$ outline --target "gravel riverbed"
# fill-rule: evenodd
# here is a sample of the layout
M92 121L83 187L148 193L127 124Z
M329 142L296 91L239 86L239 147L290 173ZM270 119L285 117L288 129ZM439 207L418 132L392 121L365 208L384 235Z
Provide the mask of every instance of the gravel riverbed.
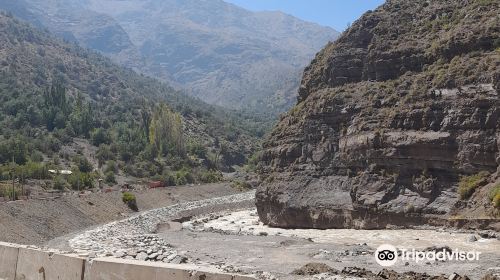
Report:
M435 247L446 247L482 251L481 262L466 262L455 261L424 263L399 263L391 268L393 273L420 274L419 278L408 279L428 279L423 276L443 274L447 277L456 273L469 276L472 280L479 279L487 273L500 273L500 241L487 235L434 229L414 229L360 230L342 229L320 230L271 228L261 223L253 206L254 192L249 192L175 204L170 206L146 211L128 218L107 224L73 235L66 240L72 250L86 257L112 256L119 258L168 263L189 263L216 268L223 271L253 275L260 279L382 279L371 277L384 272L374 259L374 252L379 244L386 243L411 248L423 249ZM315 275L298 275L293 272L311 262L313 267L326 265L336 272L332 274L328 272ZM396 274L395 279L401 278L403 274Z
M118 221L113 222L79 234L69 240L69 246L75 251L83 256L95 257L106 256L113 256L120 258L155 261L160 261L172 263L182 263L187 261L187 258L178 253L172 246L154 234L160 224L164 223L184 212L196 209L215 207L219 205L239 204L248 201L252 201L255 195L253 191L250 192L176 204L171 206L146 211L132 217Z

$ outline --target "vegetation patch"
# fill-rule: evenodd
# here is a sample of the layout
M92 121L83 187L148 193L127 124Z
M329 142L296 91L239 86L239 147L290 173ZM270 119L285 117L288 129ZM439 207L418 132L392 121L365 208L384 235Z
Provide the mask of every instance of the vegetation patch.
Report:
M135 195L129 192L124 192L122 195L122 201L132 210L137 212L138 210L137 203Z
M460 179L458 191L459 194L461 199L466 199L470 198L477 188L486 184L487 182L487 178L489 175L489 173L485 171L482 171L477 174L469 176L464 176Z
M236 189L241 192L246 191L252 189L252 185L245 181L242 181L236 180L231 182L231 187Z
M490 194L490 198L492 201L494 207L500 209L500 184L497 184L493 189Z

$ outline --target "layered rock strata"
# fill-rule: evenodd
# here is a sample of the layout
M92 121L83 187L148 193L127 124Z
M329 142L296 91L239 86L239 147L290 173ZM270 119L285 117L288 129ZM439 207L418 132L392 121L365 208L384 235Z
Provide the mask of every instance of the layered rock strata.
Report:
M256 194L256 204L261 221L273 226L307 228L384 228L392 225L401 226L421 225L436 219L451 218L454 213L466 213L467 201L460 201L457 190L460 179L484 171L488 172L487 187L493 188L500 169L500 105L499 101L500 75L499 4L494 1L469 1L463 0L431 1L394 0L366 13L334 43L327 45L305 70L296 106L282 118L264 144L259 168L263 181ZM498 211L490 204L481 205L481 215L494 217Z

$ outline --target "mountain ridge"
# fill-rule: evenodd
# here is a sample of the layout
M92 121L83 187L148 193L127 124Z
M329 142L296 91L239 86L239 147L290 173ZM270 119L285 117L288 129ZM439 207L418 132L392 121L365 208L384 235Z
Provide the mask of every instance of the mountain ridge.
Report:
M339 33L330 28L306 22L282 13L270 12L251 12L232 4L217 0L205 1L140 1L136 0L124 1L109 0L103 1L86 1L80 0L41 2L30 0L19 0L17 9L0 3L0 7L22 15L21 8L32 13L23 19L42 23L57 34L103 53L119 63L143 73L162 79L209 103L231 108L251 110L257 112L270 112L274 115L287 110L295 101L296 91L303 68L318 50ZM75 6L78 13L74 15ZM102 21L106 24L95 24Z
M191 176L189 180L181 179L180 183L195 182L197 176L209 176L201 174L210 170L232 170L232 165L243 165L257 147L260 127L251 117L227 111L175 90L167 84L117 65L103 55L71 43L66 43L52 35L8 15L0 14L0 52L5 54L0 60L0 124L0 178L7 176L4 172L13 157L20 168L28 168L25 164L42 164L56 168L72 168L83 157L92 162L93 168L85 168L84 176L93 176L89 170L95 169L103 173L110 164L114 166L112 170L124 178L136 178L149 177L166 178L168 172L181 172L179 177ZM155 134L164 135L164 139L175 138L164 144ZM171 129L166 133L160 129ZM168 125L161 122L168 121Z

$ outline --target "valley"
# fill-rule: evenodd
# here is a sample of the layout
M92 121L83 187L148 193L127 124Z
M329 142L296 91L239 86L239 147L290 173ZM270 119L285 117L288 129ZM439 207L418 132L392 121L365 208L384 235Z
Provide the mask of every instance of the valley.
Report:
M492 0L454 0L432 1L386 0L377 8L368 10L341 33L278 11L251 11L220 0L50 0L0 1L0 236L0 279L16 280L57 279L115 280L144 279L172 280L241 279L282 280L290 279L491 280L500 278L500 3Z

